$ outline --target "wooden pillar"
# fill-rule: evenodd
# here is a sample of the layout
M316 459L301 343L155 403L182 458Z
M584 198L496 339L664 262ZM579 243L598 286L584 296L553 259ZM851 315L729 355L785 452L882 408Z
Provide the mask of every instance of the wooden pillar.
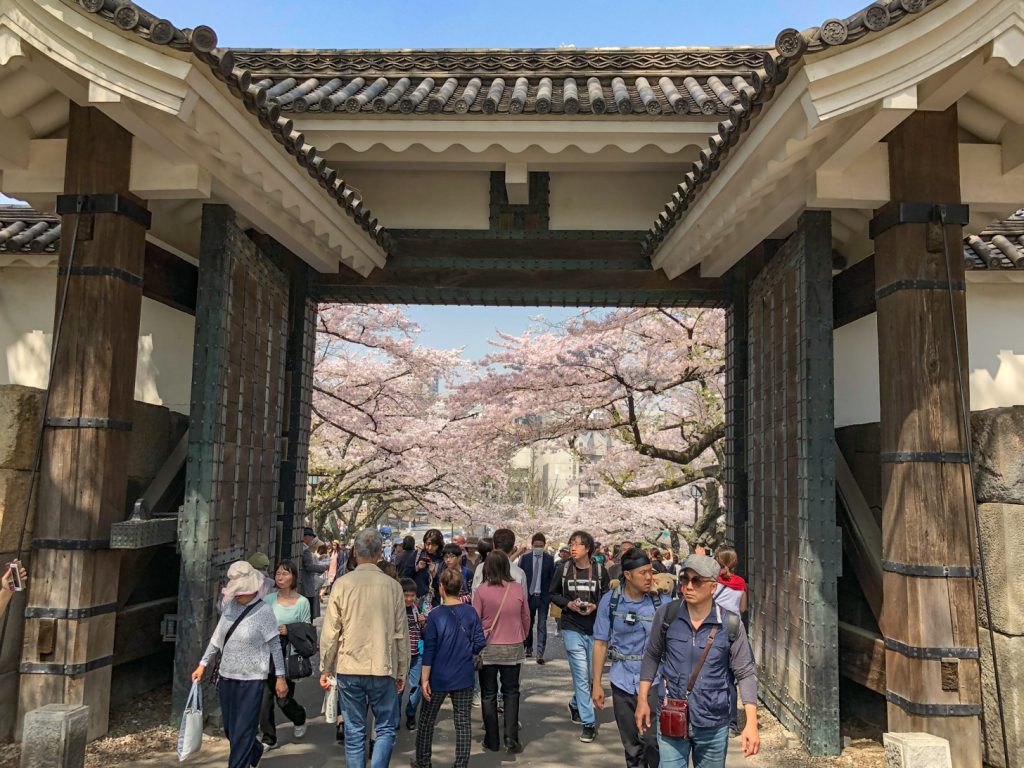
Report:
M64 216L57 295L59 305L73 247L74 255L59 344L55 351L43 450L30 587L21 667L20 706L21 714L50 703L89 705L89 739L107 731L111 669L120 554L109 549L110 525L126 517L128 437L131 426L145 247L145 225L122 212ZM79 195L128 195L133 136L96 109L70 106L64 192Z
M982 766L980 678L976 605L972 570L975 536L967 454L969 436L964 433L947 273L940 228L926 223L900 223L876 234L876 284L880 372L884 598L880 626L886 640L886 667L889 731L924 731L949 739L955 766ZM876 213L876 226L901 203L960 203L957 113L955 106L944 112L915 112L888 137L891 203ZM945 226L946 244L950 252L951 276L964 384L968 382L964 270L960 226Z

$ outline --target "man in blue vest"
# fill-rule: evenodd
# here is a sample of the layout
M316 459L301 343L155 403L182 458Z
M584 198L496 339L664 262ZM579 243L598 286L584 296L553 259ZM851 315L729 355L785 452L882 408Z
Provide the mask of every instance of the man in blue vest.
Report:
M659 749L656 734L652 729L641 735L636 725L636 705L640 682L641 663L656 611L663 599L655 592L651 592L653 584L653 565L647 554L637 548L626 551L620 558L621 585L601 598L596 614L594 633L592 698L596 709L604 709L605 697L602 681L604 663L607 656L612 659L609 677L612 693L613 710L624 749L627 768L659 768ZM657 712L659 686L653 685L648 694L648 706L652 712Z
M547 631L547 621L550 602L550 585L555 568L554 557L546 551L546 536L539 532L534 534L531 540L531 550L520 558L520 568L525 572L531 623L530 631L524 643L527 657L532 656L535 646L537 664L545 664L544 654L546 649ZM534 644L534 635L536 627L536 646Z

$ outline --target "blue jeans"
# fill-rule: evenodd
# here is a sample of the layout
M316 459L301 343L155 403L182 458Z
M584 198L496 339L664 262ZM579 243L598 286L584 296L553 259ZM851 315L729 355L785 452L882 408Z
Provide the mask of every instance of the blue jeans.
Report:
M693 768L725 768L729 734L729 725L715 728L702 728L690 727L688 739L665 737L661 735L659 727L658 742L660 749L660 768L688 768L691 752L693 759Z
M337 678L341 694L342 709L345 721L344 727L346 759L347 768L365 768L365 747L367 709L372 710L375 720L375 744L371 759L371 768L388 768L396 736L398 717L396 679L388 676L350 675L339 674Z
M596 715L591 697L592 683L592 661L593 635L586 635L574 630L563 630L562 635L571 675L574 691L571 705L579 710L581 721L586 725L596 725Z
M407 719L416 718L417 708L422 697L422 690L420 687L420 679L422 668L422 653L411 656L410 669L406 685L409 694L407 703L405 708L405 712ZM402 695L398 695L396 703L396 723L400 718Z

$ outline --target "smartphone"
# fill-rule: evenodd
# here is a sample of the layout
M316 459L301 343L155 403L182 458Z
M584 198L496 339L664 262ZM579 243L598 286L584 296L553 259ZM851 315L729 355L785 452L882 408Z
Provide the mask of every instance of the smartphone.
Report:
M16 592L24 590L19 570L19 564L15 562L12 562L7 565L11 575L10 582L12 590Z

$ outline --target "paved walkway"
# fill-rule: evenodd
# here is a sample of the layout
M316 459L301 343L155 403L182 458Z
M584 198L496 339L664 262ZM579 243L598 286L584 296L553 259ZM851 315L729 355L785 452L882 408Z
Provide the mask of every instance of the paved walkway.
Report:
M592 744L578 742L580 727L570 723L566 704L571 695L570 677L561 642L551 631L549 635L547 662L543 667L528 659L523 670L521 713L523 753L515 755L485 751L482 746L482 727L479 708L473 710L473 746L471 764L480 768L564 767L568 764L599 768L622 768L624 761L621 744L611 711L610 693L604 712L599 713L599 735ZM296 696L310 714L307 733L300 742L293 738L293 727L287 720L278 729L280 747L266 754L260 768L315 768L344 766L344 749L335 742L335 728L324 721L321 711L323 694L314 677L300 682ZM435 733L433 760L435 766L450 766L454 759L454 730L450 705L446 702ZM207 738L201 753L187 763L193 766L225 766L227 761L227 740ZM405 730L403 721L391 762L395 768L407 768L414 754L414 732ZM174 755L138 761L137 765L168 767L179 765ZM744 766L739 740L733 738L728 768Z

